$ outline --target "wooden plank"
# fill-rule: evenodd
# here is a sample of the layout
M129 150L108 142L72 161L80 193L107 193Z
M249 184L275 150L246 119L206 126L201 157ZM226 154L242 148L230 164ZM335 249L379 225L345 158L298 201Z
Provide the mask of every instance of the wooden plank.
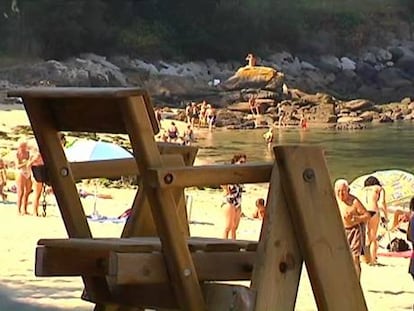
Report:
M98 248L87 249L83 248L53 247L40 246L36 248L36 261L35 272L36 276L107 276L111 277L112 284L127 284L160 283L169 281L163 257L160 252L144 253L137 250L130 250L132 253L124 253L114 252L108 249ZM255 257L255 252L199 252L191 253L200 281L225 281L246 280L250 279Z
M119 159L95 161L79 162L71 162L70 167L75 180L86 179L90 179L103 177L110 178L114 178L122 176L126 176L139 175L139 171L134 157L129 159ZM182 146L175 144L161 143L157 143L159 149L162 154L181 154L187 166L193 164L198 148L193 146Z
M128 105L123 105L123 115L134 152L140 156L136 158L139 169L142 173L145 190L149 200L154 221L163 246L163 252L171 282L178 302L183 310L206 310L205 305L195 269L184 235L180 234L180 224L176 212L176 205L172 191L159 189L151 189L146 182L148 175L147 168L152 167L162 167L162 161L152 131L148 114L142 102L144 99L141 97L132 97L128 99Z
M132 158L130 159L120 159L108 160L77 162L71 162L70 167L75 180L89 179L100 178L115 178L125 176L140 175L137 168L136 161Z
M267 206L257 249L257 255L253 272L251 287L256 293L256 302L255 311L268 310L294 310L297 293L302 267L302 259L296 239L286 200L281 187L281 181L279 171L275 163L272 171L267 200Z
M108 250L125 252L132 251L130 247L136 247L136 251L144 252L161 251L161 242L159 237L153 236L151 237L134 237L112 238L95 238L85 239L79 238L61 239L42 239L38 240L38 245L41 246L63 248L75 248L81 250L108 249ZM186 239L188 247L194 251L216 251L219 249L227 249L236 251L244 250L255 251L258 243L257 241L244 240L229 240L217 238L201 237L190 237Z
M113 291L112 302L129 306L134 306L138 303L143 303L145 308L169 311L176 310L180 310L178 303L175 298L170 287L165 284L146 284L144 285L130 285L116 286ZM208 302L207 311L251 311L254 304L254 294L246 287L235 285L208 283L202 285L202 290ZM98 301L92 301L97 303Z
M108 275L114 283L118 285L129 284L156 283L168 283L169 279L162 254L158 253L150 253L146 254L138 253L111 253L108 263ZM200 282L207 281L225 281L250 280L255 254L254 252L196 252L191 254Z
M144 238L135 239L123 238L106 238L84 239L77 239L73 238L69 239L41 239L38 241L38 245L50 247L64 248L68 248L82 250L108 250L126 252L144 252L161 251L161 243L158 237L146 237Z
M106 273L106 269L105 265L110 252L106 249L95 249L88 251L65 247L51 247L40 246L36 248L35 276L99 276L104 277Z
M321 148L317 147L281 146L275 148L275 154L280 172L285 199L288 204L292 222L301 251L306 264L316 301L319 310L367 310L367 308L363 294L352 260L332 187L331 182Z
M48 109L52 111L58 130L65 131L104 132L109 133L125 133L125 128L119 113L119 105L116 100L130 96L144 96L146 100L143 104L147 107L154 133L159 133L159 125L152 107L150 99L146 91L138 88L75 88L71 87L67 88L47 88L42 87L38 88L24 88L9 91L7 96L27 98L41 99L48 102Z
M45 99L50 98L55 99L70 98L72 99L82 97L91 99L110 98L122 98L132 96L140 96L146 94L145 90L140 88L110 87L57 87L31 87L27 88L22 88L12 89L8 91L8 97L20 97L25 98L27 97Z
M150 179L151 185L163 188L172 187L206 186L211 185L215 185L235 183L258 183L269 182L272 168L273 165L269 163L253 163L251 164L245 164L236 166L232 165L211 165L184 167L170 167L150 169Z

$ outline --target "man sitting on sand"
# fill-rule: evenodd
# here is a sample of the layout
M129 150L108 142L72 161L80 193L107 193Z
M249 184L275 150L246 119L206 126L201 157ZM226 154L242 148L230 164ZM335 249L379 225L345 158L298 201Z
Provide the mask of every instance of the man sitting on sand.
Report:
M349 244L358 278L360 278L361 271L360 260L360 255L362 254L364 245L364 229L363 227L370 217L370 215L360 201L354 196L350 194L348 182L344 179L340 179L335 182L334 191L343 223L345 229L345 233Z

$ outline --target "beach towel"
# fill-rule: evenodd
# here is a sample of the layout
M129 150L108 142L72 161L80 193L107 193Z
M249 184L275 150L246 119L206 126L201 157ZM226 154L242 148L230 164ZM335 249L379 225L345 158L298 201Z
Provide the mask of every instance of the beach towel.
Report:
M125 223L125 222L127 218L125 217L121 218L115 217L109 217L101 215L88 215L86 216L89 221L90 221L102 223Z
M411 258L412 254L412 250L406 250L408 251L398 252L380 252L379 251L378 256L388 257L405 258Z

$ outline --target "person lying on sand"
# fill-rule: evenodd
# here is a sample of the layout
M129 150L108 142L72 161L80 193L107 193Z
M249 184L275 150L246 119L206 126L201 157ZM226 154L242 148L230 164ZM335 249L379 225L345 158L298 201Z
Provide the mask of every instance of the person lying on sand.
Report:
M113 198L112 195L108 194L104 194L94 193L89 192L81 188L78 192L80 197L83 198L85 198L89 196L96 196L98 198L107 199L111 199Z

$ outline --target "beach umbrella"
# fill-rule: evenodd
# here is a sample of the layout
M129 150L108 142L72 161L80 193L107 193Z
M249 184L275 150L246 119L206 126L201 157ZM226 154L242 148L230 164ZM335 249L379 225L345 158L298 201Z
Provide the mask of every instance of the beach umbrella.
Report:
M372 173L363 175L357 178L351 182L350 187L352 193L357 196L364 186L364 180L370 176L373 176L377 178L385 190L385 199L388 205L394 205L408 202L410 198L414 196L414 176L412 173L401 170L393 169L391 170L386 170L376 171Z
M65 149L65 153L68 161L71 162L78 162L89 161L106 160L115 159L132 158L133 156L128 150L116 144L102 141L86 140L79 140L74 142L71 146Z
M133 155L129 151L122 147L116 144L107 142L90 140L79 140L74 142L71 146L65 149L65 153L66 157L69 162L79 162L92 161L105 160L116 159L133 158ZM92 219L96 218L100 218L97 208L97 182L95 182L94 200L95 199L93 208Z

